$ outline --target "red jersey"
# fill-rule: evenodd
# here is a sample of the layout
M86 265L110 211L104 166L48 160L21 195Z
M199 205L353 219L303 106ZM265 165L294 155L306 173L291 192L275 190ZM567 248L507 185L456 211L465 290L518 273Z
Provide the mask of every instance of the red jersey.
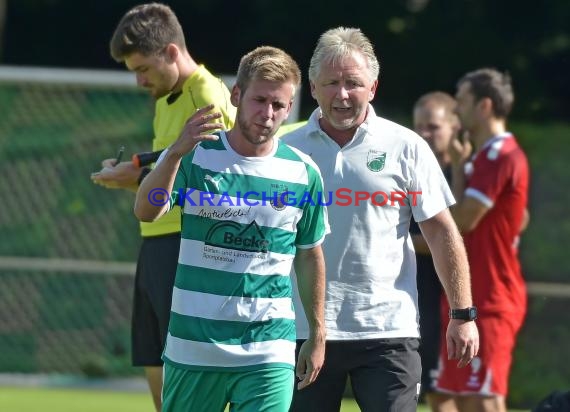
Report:
M490 208L474 229L464 236L471 272L471 281L474 304L481 313L499 312L504 313L518 313L524 317L527 298L525 281L522 275L518 255L518 245L521 225L527 204L529 175L527 158L512 134L506 133L490 139L475 156L470 167L466 167L466 188L465 195L476 198Z

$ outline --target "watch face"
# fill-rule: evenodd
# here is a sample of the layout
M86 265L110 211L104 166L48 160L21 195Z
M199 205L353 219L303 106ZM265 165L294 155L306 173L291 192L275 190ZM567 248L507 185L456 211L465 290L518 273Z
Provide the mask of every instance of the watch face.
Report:
M469 319L472 320L476 319L477 317L477 311L475 307L471 307L470 309L469 307Z

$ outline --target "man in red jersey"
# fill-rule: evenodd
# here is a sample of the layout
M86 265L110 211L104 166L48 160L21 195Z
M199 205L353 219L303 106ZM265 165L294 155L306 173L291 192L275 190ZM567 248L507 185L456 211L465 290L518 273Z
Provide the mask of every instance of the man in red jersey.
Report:
M477 309L465 317L478 316L477 322L480 334L480 351L468 367L459 369L446 355L445 345L442 345L440 375L435 386L436 393L431 402L432 409L437 412L464 411L506 412L506 399L509 373L516 336L523 322L527 306L525 285L518 258L519 233L528 221L527 204L529 172L527 159L512 133L507 131L506 124L514 99L510 77L493 69L484 68L465 74L457 84L457 113L469 139L455 139L451 144L452 166L452 186L457 203L451 210L459 228L463 233L471 270L473 301ZM442 316L454 316L444 302Z

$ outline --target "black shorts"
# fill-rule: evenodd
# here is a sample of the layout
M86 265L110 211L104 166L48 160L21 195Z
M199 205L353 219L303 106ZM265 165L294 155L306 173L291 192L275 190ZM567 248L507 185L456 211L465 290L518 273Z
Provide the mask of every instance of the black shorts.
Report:
M138 259L135 280L131 333L132 345L132 362L134 366L163 366L161 356L165 345L171 308L172 295L178 260L180 244L180 233L161 236L143 238Z
M381 411L400 412L416 412L418 399L421 370L420 358L418 352L419 338L392 338L354 341L327 341L324 366L315 382L300 391L295 387L290 412L338 412L340 407L348 376L349 376L355 400L363 412ZM297 355L302 341L297 341Z

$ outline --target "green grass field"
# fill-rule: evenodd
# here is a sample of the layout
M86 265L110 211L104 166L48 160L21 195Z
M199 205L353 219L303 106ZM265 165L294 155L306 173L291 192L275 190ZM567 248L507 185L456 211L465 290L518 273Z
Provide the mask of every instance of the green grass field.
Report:
M52 388L0 388L0 412L102 412L154 412L151 399L149 393L131 392L122 392L94 390L81 390ZM342 405L341 412L359 412L359 409L353 399L344 399ZM421 404L418 408L418 412L429 412L429 409ZM523 411L510 410L510 412L521 412Z
M154 412L150 395L146 393L132 393L108 391L37 388L0 388L0 412L102 412ZM344 399L341 412L358 412L359 408L352 399ZM420 406L417 412L428 412L428 409Z

